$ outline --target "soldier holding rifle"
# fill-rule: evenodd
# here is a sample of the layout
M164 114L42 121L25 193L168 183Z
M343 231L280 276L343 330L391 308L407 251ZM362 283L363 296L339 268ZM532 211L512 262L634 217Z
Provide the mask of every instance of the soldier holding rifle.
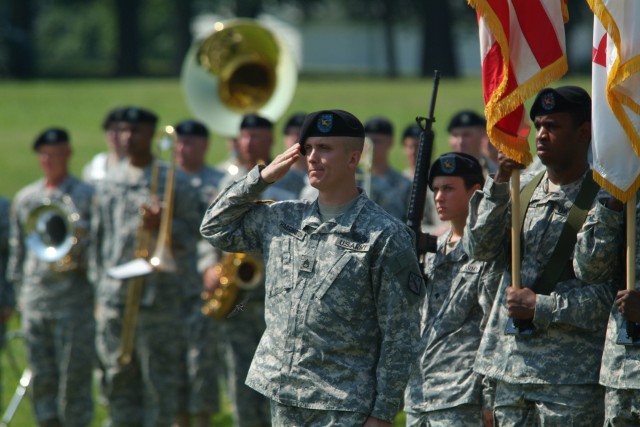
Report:
M611 282L587 283L575 277L571 261L578 231L583 225L586 214L595 203L598 186L593 183L587 157L591 136L591 99L585 90L572 86L565 86L554 89L546 88L538 93L530 110L530 116L536 126L536 153L546 168L534 178L525 177L520 196L522 233L521 288L512 287L511 271L505 272L474 364L477 372L497 381L494 406L495 418L499 426L521 426L528 422L540 425L592 426L602 424L604 390L598 383L598 375L608 313L615 291ZM513 170L524 167L501 155L499 169L494 178L488 178L483 191L475 194L470 203L470 212L463 239L465 250L474 258L488 261L500 255L507 241L511 205L508 182Z

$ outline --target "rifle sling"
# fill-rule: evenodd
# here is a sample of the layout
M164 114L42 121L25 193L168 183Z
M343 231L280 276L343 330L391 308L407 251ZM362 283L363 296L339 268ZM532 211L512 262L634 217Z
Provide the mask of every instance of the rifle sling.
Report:
M591 171L589 171L582 184L575 201L568 214L560 236L549 261L545 267L543 273L532 288L537 294L549 295L554 289L557 282L565 276L571 277L571 272L565 271L568 266L577 238L577 234L584 222L591 206L600 188L597 183L593 180ZM541 181L545 172L543 171L534 177L528 184L524 186L520 194L520 200L521 206L526 206L520 213L521 230L523 230L525 215L534 192ZM521 239L524 239L523 231L521 231Z

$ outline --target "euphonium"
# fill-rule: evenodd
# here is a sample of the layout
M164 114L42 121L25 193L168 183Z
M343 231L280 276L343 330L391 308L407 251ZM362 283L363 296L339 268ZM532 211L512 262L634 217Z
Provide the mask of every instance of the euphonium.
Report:
M80 260L82 249L79 244L87 235L87 230L79 226L80 216L70 196L65 194L60 200L54 201L48 198L43 199L41 204L30 211L25 222L24 230L26 247L34 253L36 257L42 261L48 262L52 271L61 272L73 270L82 267Z
M217 271L219 279L219 286L212 291L203 291L202 298L205 302L201 310L204 315L212 317L218 320L224 319L232 310L236 302L239 290L251 290L259 286L263 279L264 275L264 266L261 259L242 253L230 253L224 257L221 263L214 267Z
M150 235L149 230L145 229L143 219L140 219L136 243L135 257L147 260L153 270L163 272L175 272L177 268L171 250L171 240L175 185L175 159L173 151L175 144L175 129L168 125L165 129L165 134L161 143L165 145L164 149L170 148L170 166L165 177L165 189L163 199L163 207L155 250L151 256L149 249ZM135 331L144 281L144 275L139 275L128 280L127 297L124 310L118 363L123 366L131 362L134 347ZM159 167L157 161L154 161L150 187L150 193L152 201L156 197L159 175ZM144 209L141 209L141 217L144 213Z

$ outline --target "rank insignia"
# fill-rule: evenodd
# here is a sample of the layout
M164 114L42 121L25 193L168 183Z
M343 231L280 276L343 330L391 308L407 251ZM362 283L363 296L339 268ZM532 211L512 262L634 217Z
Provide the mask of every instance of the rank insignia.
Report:
M309 272L309 273L313 271L314 261L314 259L308 256L304 255L302 256L301 257L301 265L300 270L305 272Z
M408 283L408 289L412 292L417 295L420 295L421 291L421 287L423 282L422 278L417 274L413 272L411 272L409 276Z

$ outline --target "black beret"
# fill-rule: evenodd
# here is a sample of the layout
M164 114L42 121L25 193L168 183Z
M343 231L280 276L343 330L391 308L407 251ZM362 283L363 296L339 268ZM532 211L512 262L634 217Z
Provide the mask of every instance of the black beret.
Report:
M50 128L43 131L35 140L33 144L33 150L36 151L43 145L53 145L68 144L70 141L69 136L67 131L61 128Z
M455 114L451 119L447 128L449 133L453 128L466 127L486 127L486 119L482 116L475 112L471 110L464 110Z
M530 110L530 117L532 121L539 115L543 115L561 112L567 112L576 113L581 123L585 121L591 122L591 99L588 93L580 87L576 86L563 86L556 88L546 88L540 91L537 95Z
M304 144L305 140L310 137L355 137L364 138L365 134L363 124L352 114L343 110L323 110L311 113L306 116L301 129L299 140L301 147L301 154L305 156Z
M133 106L129 106L121 109L116 116L115 119L117 121L129 123L147 123L156 126L158 119L157 115L150 111L146 109L138 107Z
M372 133L393 136L393 125L389 119L382 117L374 117L366 122L364 126L365 133Z
M272 129L273 123L269 120L265 118L255 114L248 114L243 117L240 125L240 129L254 129L263 128Z
M442 155L430 166L428 177L428 184L430 189L433 190L432 184L435 177L440 176L455 176L462 177L469 176L476 177L480 183L484 181L484 177L482 168L478 160L474 157L465 153L455 152L450 152Z
M199 136L207 138L209 134L208 130L205 125L200 122L193 120L184 120L174 126L175 131L178 136Z
M423 130L417 123L415 123L406 127L403 133L402 139L411 138L419 138Z
M303 123L306 116L306 114L301 112L297 112L290 116L285 125L283 129L283 134L286 134L285 135L289 132L291 128L301 128Z
M121 114L122 109L123 111L123 107L116 107L107 113L107 114L103 121L102 126L103 130L108 130L110 126L114 123L118 121L118 118Z

